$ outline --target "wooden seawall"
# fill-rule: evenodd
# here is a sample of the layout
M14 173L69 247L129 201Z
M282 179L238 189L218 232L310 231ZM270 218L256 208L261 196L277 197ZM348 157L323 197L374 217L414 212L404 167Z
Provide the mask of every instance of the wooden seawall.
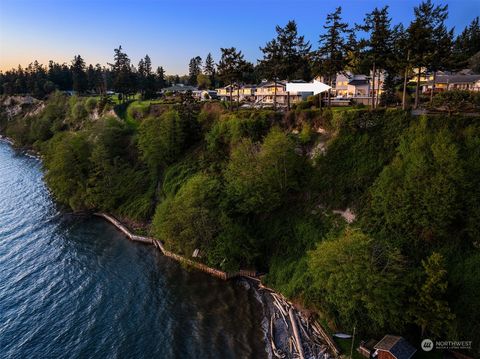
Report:
M240 270L236 272L225 272L208 266L204 264L190 259L167 250L160 241L151 237L140 236L132 234L123 224L112 216L104 213L94 213L94 215L103 218L112 224L123 233L131 240L147 244L153 244L164 255L177 261L221 279L226 280L237 277L257 277L258 273L254 271Z
M123 233L130 239L134 241L140 242L148 244L153 244L153 238L135 235L130 232L123 224L113 217L107 214L103 213L94 213L95 216L97 216L101 217L105 219L112 224L119 230Z
M278 295L274 290L264 286L258 278L258 273L254 271L242 270L235 272L225 272L208 266L204 264L182 256L172 252L166 249L161 241L155 238L135 235L130 232L126 226L112 216L104 213L95 213L93 214L106 220L115 226L119 230L126 235L126 237L133 241L154 245L163 255L188 266L206 273L223 280L226 280L238 277L246 277L252 279L252 278L260 282L260 288L266 289L272 293L276 294L292 307L294 307L294 305L286 300L282 295ZM334 355L335 356L339 356L340 350L334 341L321 326L320 324L313 323L318 334L324 339ZM303 354L303 351L298 328L296 328L296 335L295 333L297 347L301 358ZM293 318L292 309L290 308L289 315L292 326L295 322L295 318Z

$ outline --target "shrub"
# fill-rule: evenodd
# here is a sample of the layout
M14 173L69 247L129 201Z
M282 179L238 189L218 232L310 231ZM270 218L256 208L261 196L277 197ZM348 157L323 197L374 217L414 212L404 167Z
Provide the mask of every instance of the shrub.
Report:
M97 106L98 101L97 100L96 98L92 97L91 97L86 100L85 105L86 110L90 113L92 113Z
M455 90L450 91L445 91L438 94L433 97L432 103L430 107L438 111L447 112L450 117L453 113L468 112L478 110L480 109L480 93L476 93L471 91Z
M308 253L308 270L312 279L309 290L316 306L323 309L333 317L338 319L342 327L352 327L356 324L362 332L374 333L387 328L398 330L405 324L404 307L406 299L405 282L401 281L404 273L403 258L398 250L385 247L360 231L348 229L338 237L332 237L320 243L315 250Z
M273 128L266 137L261 147L248 139L242 140L233 150L225 173L227 198L235 209L242 213L255 213L268 212L279 206L283 201L287 192L298 187L298 178L297 173L301 163L299 158L295 151L295 146L292 140L285 135L279 128Z
M196 248L205 249L212 243L219 230L218 197L220 193L220 184L218 180L212 177L202 173L198 174L190 178L180 189L175 196L170 196L158 206L152 224L153 233L167 245L170 249L184 254L190 256Z

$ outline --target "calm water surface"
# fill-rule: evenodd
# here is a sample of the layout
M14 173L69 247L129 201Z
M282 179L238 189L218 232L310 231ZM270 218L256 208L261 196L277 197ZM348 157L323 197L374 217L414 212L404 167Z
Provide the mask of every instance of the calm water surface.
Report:
M99 219L67 216L58 211L42 180L41 165L37 160L15 152L7 143L0 141L0 358L266 358L261 326L262 309L251 290L245 289L245 283L220 281L203 274L184 270L176 263L158 254L152 247L128 241L111 226Z

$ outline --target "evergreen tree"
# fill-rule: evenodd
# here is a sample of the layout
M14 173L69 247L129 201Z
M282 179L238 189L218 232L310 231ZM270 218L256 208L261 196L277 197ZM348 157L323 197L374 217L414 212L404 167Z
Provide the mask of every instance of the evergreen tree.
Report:
M308 273L311 278L307 292L313 302L335 318L345 327L351 328L355 325L363 331L369 333L383 331L390 328L400 331L405 322L404 309L403 305L405 301L405 282L401 279L404 275L404 258L397 249L385 247L357 229L346 228L345 233L322 240L313 251L309 252L308 259Z
M189 78L188 83L193 86L197 86L197 77L200 73L201 75L202 60L200 56L195 56L197 57L192 58L189 63Z
M391 25L391 20L388 15L388 6L381 9L375 8L372 12L367 14L362 25L358 28L369 34L369 38L367 38L364 44L365 46L365 50L363 54L366 58L371 67L372 88L371 91L371 104L372 108L376 107L379 98L378 94L380 87L380 79L382 74L386 68L389 56L392 54L393 42ZM378 71L378 81L376 81L377 75Z
M403 78L405 95L406 97L406 84L408 73L405 73L405 69L408 68L408 51L406 48L406 33L402 24L397 24L392 31L392 44L391 51L387 59L385 67L385 76L382 88L382 92L380 99L382 106L395 105L397 104L399 100L397 96L397 87L402 83Z
M81 94L86 92L88 85L87 75L85 69L85 63L81 56L78 55L73 58L71 69L72 71L73 89L74 91Z
M309 61L308 57L311 47L308 41L305 41L304 36L298 36L296 21L291 20L283 28L277 25L276 30L277 36L266 44L263 48L260 48L263 53L263 59L259 60L258 68L261 74L267 79L275 82L274 93L274 107L276 107L277 81L285 79L290 80L301 78L306 80L310 80Z
M310 80L309 63L309 57L311 46L308 41L305 41L304 36L298 35L297 26L295 21L291 20L284 27L276 26L277 38L283 60L280 74L283 79L291 80L298 79Z
M446 70L452 67L452 55L453 33L453 27L449 32L447 29L443 21L439 23L432 37L433 45L433 49L429 63L428 70L433 72L433 76L432 87L430 95L430 102L432 102L435 90L436 80L437 71Z
M444 263L444 257L440 254L435 252L422 262L424 280L418 291L419 295L412 299L412 306L411 313L416 324L420 326L422 338L427 333L434 338L440 338L442 335L449 334L452 327L452 322L456 316L451 311L448 303L445 299L445 295L448 287L447 274Z
M413 64L417 69L417 73L415 97L415 103L414 108L418 108L419 104L420 86L420 81L422 70L429 67L432 59L432 55L435 51L435 33L443 23L447 16L447 5L443 6L435 6L431 0L426 0L414 9L415 18L411 23L407 30L408 34L408 46Z
M164 71L163 67L159 66L156 71L155 78L155 85L156 91L159 91L165 87L166 87L165 71Z
M273 81L275 86L274 89L274 108L276 108L277 92L277 82L282 75L282 70L283 62L281 50L280 45L276 39L272 39L261 49L264 54L263 60L259 60L258 68L263 77L270 81Z
M221 48L222 55L219 63L217 67L219 76L222 81L230 86L230 109L232 109L232 95L233 85L236 83L238 87L238 82L242 79L242 75L246 64L244 57L241 51L237 51L235 47L229 48Z
M455 40L453 49L455 58L455 64L457 69L462 69L468 66L468 59L469 59L480 51L480 18L477 16L462 32Z
M139 61L138 68L138 87L141 93L142 99L151 98L155 91L155 76L152 71L151 58L147 55Z
M204 74L208 76L209 78L211 87L214 88L215 86L215 81L216 69L214 61L212 56L209 52L205 60L204 70Z
M326 24L322 27L326 30L324 34L320 35L319 43L319 47L315 54L315 66L316 73L322 75L327 83L332 87L338 73L344 70L347 64L347 56L348 52L346 36L350 34L347 23L342 22L341 13L341 7L338 7L334 12L327 15ZM350 37L349 42L352 46L354 38ZM329 91L329 106L330 104L330 89Z
M120 45L118 49L114 49L114 63L110 65L112 70L113 82L113 87L120 95L123 101L128 96L135 92L135 77L132 68L130 60L127 54L122 51L122 47Z

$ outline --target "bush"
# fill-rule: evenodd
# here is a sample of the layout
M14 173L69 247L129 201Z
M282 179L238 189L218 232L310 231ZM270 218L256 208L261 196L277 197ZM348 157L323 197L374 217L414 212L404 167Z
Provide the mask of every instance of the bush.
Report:
M404 278L404 260L398 250L385 247L360 231L348 229L338 237L332 237L320 243L315 250L308 253L308 271L311 276L310 298L314 299L314 304L328 313L332 318L336 318L345 329L355 326L365 333L373 333L390 328L399 331L405 324L404 306L406 299L406 288Z
M97 106L98 101L97 100L96 98L92 97L91 97L87 99L85 103L85 107L88 112L91 113L94 111Z
M236 210L242 213L267 213L280 205L283 201L287 192L296 189L299 183L297 175L301 164L299 156L295 152L295 143L278 128L272 128L261 146L254 143L249 139L242 140L233 150L225 174L227 199Z
M314 159L315 163L315 186L321 196L323 204L336 208L345 208L351 206L361 208L366 198L368 189L386 164L393 158L403 132L410 122L410 116L400 110L384 111L349 110L333 113L333 124L329 125L330 131L337 133L327 144L327 152Z
M459 90L454 90L448 91L441 92L433 97L433 100L430 108L434 109L438 111L447 112L450 116L454 113L468 112L480 110L480 93L476 92Z
M81 101L77 101L73 106L71 112L71 119L72 117L71 125L73 125L77 127L87 118L88 114L88 113L83 102Z
M168 248L184 254L189 257L193 252L197 248L204 250L211 245L219 230L218 197L220 193L220 184L218 180L212 177L202 173L198 174L190 178L180 189L175 196L170 196L158 206L152 224L152 229L155 236L166 243Z

